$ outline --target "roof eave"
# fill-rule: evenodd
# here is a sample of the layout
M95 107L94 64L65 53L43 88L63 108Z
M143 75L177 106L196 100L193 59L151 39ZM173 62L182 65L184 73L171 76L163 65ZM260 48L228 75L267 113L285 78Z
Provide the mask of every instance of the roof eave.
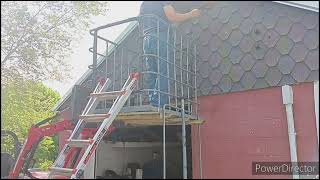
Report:
M121 34L115 39L115 43L119 44L136 28L138 23L136 22L131 22ZM68 98L72 97L71 96L73 85L63 96L52 109L54 112L58 110L62 104L66 102ZM89 69L76 81L75 86L76 84L80 85L81 84L91 75L92 71L93 70ZM99 67L102 63L104 60L104 58L100 56L97 61L98 61L97 66ZM114 51L114 47L109 50L108 55L109 55Z

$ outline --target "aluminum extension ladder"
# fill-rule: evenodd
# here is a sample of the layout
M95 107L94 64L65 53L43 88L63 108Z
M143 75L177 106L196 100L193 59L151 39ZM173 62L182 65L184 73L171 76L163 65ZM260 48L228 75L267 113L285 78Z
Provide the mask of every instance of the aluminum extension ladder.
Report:
M50 172L49 173L48 179L52 179L56 175L70 177L70 179L80 179L84 173L84 170L92 155L93 154L102 138L105 134L117 115L120 111L136 86L139 75L138 73L132 73L127 80L120 91L106 92L105 91L110 84L110 78L105 81L100 81L97 85L92 94L90 94L90 98L80 117L78 122L67 142L62 150L59 154L58 157L51 168L49 168ZM63 167L65 163L65 158L72 147L86 148L85 152L78 163L74 169L67 168ZM97 123L102 122L102 123L96 133L92 139L85 140L79 139L80 134L84 127L87 122L93 122ZM91 114L95 109L99 101L104 100L112 100L115 99L115 100L112 106L107 114Z

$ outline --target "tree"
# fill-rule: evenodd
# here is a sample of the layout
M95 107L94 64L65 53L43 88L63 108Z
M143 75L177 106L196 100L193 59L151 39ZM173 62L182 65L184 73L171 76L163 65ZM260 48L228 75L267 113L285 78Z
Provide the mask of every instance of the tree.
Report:
M12 131L17 134L20 142L23 143L27 137L28 131L32 125L44 119L52 116L54 114L50 111L60 98L60 95L56 92L47 87L41 83L28 80L29 81L10 81L3 89L1 93L1 125L2 129ZM39 145L39 146L34 157L37 161L36 166L40 167L45 169L50 166L53 162L58 152L57 137L46 137ZM3 140L1 146L1 152L9 152L13 153L13 144L7 139Z
M61 81L71 76L68 73L70 69L70 65L65 59L72 53L72 44L77 42L84 33L88 31L92 16L96 16L107 12L107 3L102 1L11 1L1 1L1 85L5 85L11 79L16 78L40 81L45 80L56 80Z

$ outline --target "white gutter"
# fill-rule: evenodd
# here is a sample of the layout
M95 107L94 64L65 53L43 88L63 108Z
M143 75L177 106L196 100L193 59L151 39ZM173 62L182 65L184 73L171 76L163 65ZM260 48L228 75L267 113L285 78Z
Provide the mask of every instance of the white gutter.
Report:
M317 1L272 1L274 2L290 6L299 8L308 10L316 12L319 12L319 2Z
M315 81L314 84L314 101L315 109L316 125L317 133L318 145L319 147L319 81Z
M290 150L290 155L291 161L293 168L296 164L297 165L298 160L297 157L296 136L295 128L294 126L293 107L293 94L292 87L287 85L283 86L282 87L282 92L283 104L285 105L287 118L288 131ZM297 173L293 175L293 179L299 179L299 174Z

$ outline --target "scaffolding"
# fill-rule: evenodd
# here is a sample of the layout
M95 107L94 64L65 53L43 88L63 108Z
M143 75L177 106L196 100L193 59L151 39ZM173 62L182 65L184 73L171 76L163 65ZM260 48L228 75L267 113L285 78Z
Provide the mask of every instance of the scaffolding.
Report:
M163 177L166 178L166 158L165 139L166 125L182 125L183 166L183 178L187 178L186 140L185 125L194 124L198 125L199 139L200 141L200 126L204 121L199 118L198 113L197 86L197 63L198 59L196 45L190 35L186 35L176 26L168 23L162 19L154 15L143 15L116 22L93 29L89 32L93 37L93 47L89 49L93 54L93 64L88 67L92 69L91 84L94 85L99 78L109 77L112 81L109 91L113 91L121 87L125 79L130 73L137 72L141 73L139 84L132 94L116 119L125 123L137 126L142 126L163 125ZM110 30L110 28L122 25L127 23L134 23L135 29L130 34L131 38L118 43L106 38L102 35L104 30ZM106 101L98 105L96 112L105 112L113 103ZM201 152L199 166L202 175L201 156ZM201 151L201 142L199 142L199 148Z

